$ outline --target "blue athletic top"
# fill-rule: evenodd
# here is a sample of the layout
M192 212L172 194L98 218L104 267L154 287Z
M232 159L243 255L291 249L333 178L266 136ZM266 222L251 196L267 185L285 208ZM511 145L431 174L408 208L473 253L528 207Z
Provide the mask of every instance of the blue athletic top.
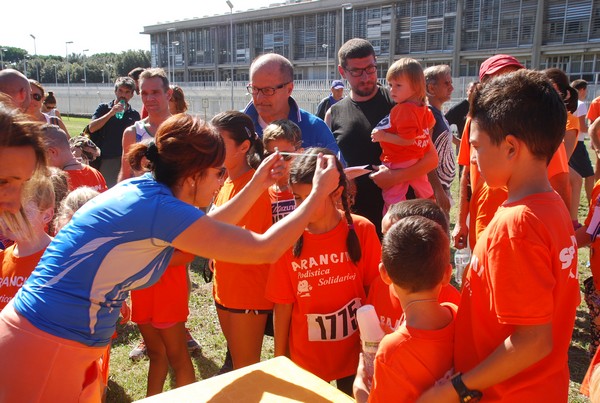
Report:
M171 243L178 235L203 215L202 211L174 197L170 189L154 180L150 174L123 182L94 198L77 211L73 218L57 235L47 248L37 267L13 299L15 310L38 328L53 335L82 343L89 346L104 346L108 344L114 331L122 303L127 296L129 290L147 287L156 282L167 267L174 250Z

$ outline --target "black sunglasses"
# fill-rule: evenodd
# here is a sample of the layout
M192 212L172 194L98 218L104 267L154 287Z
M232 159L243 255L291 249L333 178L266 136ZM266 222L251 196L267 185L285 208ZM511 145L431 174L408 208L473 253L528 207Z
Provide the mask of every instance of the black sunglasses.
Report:
M39 94L35 93L32 93L31 96L34 100L38 101L38 102L42 100L43 96Z

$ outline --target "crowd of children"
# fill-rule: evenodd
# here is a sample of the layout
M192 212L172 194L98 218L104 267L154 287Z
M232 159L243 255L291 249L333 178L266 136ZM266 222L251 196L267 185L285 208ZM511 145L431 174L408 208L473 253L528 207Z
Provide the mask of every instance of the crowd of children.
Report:
M384 191L385 209L381 241L372 222L352 212L352 186L340 161L326 148L303 148L300 127L288 120L277 120L264 127L261 139L248 115L234 111L220 113L208 124L181 112L167 119L150 140L132 145L128 156L133 177L98 197L107 188L99 173L71 156L66 134L58 126L46 125L36 140L24 144L34 150L42 143L48 163L66 171L70 194L60 201L51 175L37 172L23 187L19 209L13 200L0 213L0 232L15 243L0 253L0 309L8 305L0 317L0 353L12 362L15 348L26 349L43 340L30 354L51 354L56 345L71 354L77 343L90 347L80 356L62 357L49 374L54 383L67 364L75 368L67 380L84 386L61 392L60 382L39 393L46 397L81 395L98 400L98 384L106 386L112 333L118 312L131 290L132 319L140 329L150 361L147 395L162 393L169 367L174 369L176 387L192 383L196 377L186 344L189 286L187 263L196 255L214 257L214 299L232 370L259 362L264 334L274 334L275 356L285 356L361 402L567 401L569 389L568 351L580 296L577 249L589 245L593 278L584 281L586 303L590 306L592 364L581 391L593 394L599 386L600 302L597 247L600 243L600 183L592 191L588 218L580 229L570 213L571 195L563 186L569 175L565 160L574 150L580 123L569 113L575 111L577 95L562 72L551 69L541 72L524 69L513 57L498 54L482 65L482 82L473 91L461 151L466 171L461 193L471 181L471 223L468 243L465 214L453 244L472 245L473 255L460 292L450 284L452 275L450 226L445 212L436 204L426 176ZM381 161L393 169L413 165L432 146L429 132L435 122L426 104L423 70L415 59L403 58L391 65L387 78L396 106L372 133L372 141L382 143ZM386 333L375 356L373 376L365 370L356 315L359 307L372 304ZM0 105L0 131L8 133L10 124L34 132ZM108 267L135 252L133 267L112 276ZM67 305L75 320L68 321L45 300ZM81 259L94 261L91 272L70 271ZM131 233L134 220L156 217L141 224L143 235ZM0 400L16 396L22 382L0 394ZM409 185L419 199L405 201ZM600 122L589 126L590 134L600 132ZM86 201L94 198L78 215L72 216ZM89 365L99 368L97 375L89 375ZM0 149L18 146L0 141ZM29 165L45 165L40 156ZM84 296L72 290L87 286ZM31 378L41 379L41 368ZM169 304L159 302L168 294ZM15 374L25 371L21 364Z

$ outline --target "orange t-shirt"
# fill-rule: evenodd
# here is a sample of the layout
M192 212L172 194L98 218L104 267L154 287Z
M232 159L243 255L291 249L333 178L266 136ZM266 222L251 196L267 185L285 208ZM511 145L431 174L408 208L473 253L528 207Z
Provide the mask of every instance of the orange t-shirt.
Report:
M397 297L394 291L393 285L387 285L379 275L374 280L369 289L366 303L374 306L376 312L379 317L382 324L392 329L396 329L400 326L400 321L403 315L403 310ZM440 294L438 300L440 303L449 302L458 306L460 299L460 294L458 290L449 283L441 288Z
M594 370L596 366L600 364L600 349L598 349L595 354L591 361L583 381L580 388L580 392L585 395L589 397L589 390L591 377Z
M82 164L83 168L80 170L69 170L65 171L68 175L69 192L70 191L83 186L88 186L101 193L108 189L105 179L101 173L94 168L84 164Z
M382 149L381 161L385 163L395 163L421 159L432 146L431 141L430 130L435 124L435 119L431 111L426 105L420 106L410 102L406 102L395 105L390 112L390 128L385 130L404 139L410 140L414 140L414 144L407 146L398 145L387 142L379 142Z
M574 130L576 131L575 136L576 139L580 131L580 125L579 118L575 116L570 112L567 112L567 118L566 129L564 130L569 131ZM577 138L574 143L573 150L570 150L570 153L572 153L577 143Z
M591 272L594 279L595 289L600 290L600 237L598 237L590 243L589 248L590 246L589 256ZM597 232L600 228L590 228L594 214L600 213L600 210L596 211L600 202L600 181L597 181L594 186L591 196L591 201L589 211L584 225L588 228L588 232L592 231Z
M590 122L594 122L600 115L600 97L596 97L591 103L589 107L587 115L587 118Z
M213 294L216 302L225 307L233 309L244 309L267 310L272 309L273 304L264 297L264 293L270 265L266 264L252 265L232 263L221 261L216 261L214 267L214 277ZM236 225L259 234L267 231L272 222L270 195L265 191L257 200L247 214ZM227 179L220 190L214 202L215 206L223 205L237 194L251 179L255 171L251 170L234 180ZM235 245L232 245L232 251L235 251Z
M578 133L580 130L580 125L579 118L573 115L571 112L567 112L567 117L566 130L576 130Z
M386 335L380 343L375 360L375 369L372 388L369 395L368 402L403 402L410 403L415 402L422 393L434 385L436 381L444 377L453 368L453 349L455 333L455 319L457 306L451 304L444 304L452 313L452 321L442 329L436 330L425 330L408 327L405 322L393 333Z
M23 285L38 263L46 248L29 256L19 257L14 256L15 243L4 250L0 251L0 311L7 305L17 292Z
M349 229L345 219L341 219L339 224L331 231L321 234L312 234L306 231L303 235L303 248L299 257L294 257L290 249L271 267L266 292L266 297L277 304L293 304L289 335L290 358L298 365L327 381L342 378L356 373L360 349L360 342L355 310L364 304L366 297L365 290L378 275L378 265L380 261L381 246L374 225L364 217L352 215L355 230L359 240L362 256L356 265L351 261L347 251L346 240Z
M516 325L539 325L552 323L553 350L549 355L508 380L482 391L486 400L514 402L529 401L567 402L569 383L568 353L576 311L580 298L577 267L577 246L569 214L561 198L552 191L528 196L515 203L507 204L499 208L494 218L478 240L464 284L457 316L454 355L455 370L462 373L469 371L489 356L514 330Z
M459 150L458 163L464 166L469 166L470 177L470 181L472 192L469 208L470 219L469 226L469 245L472 250L475 246L476 242L493 217L498 208L507 198L507 192L506 188L489 188L480 174L477 164L470 161L471 155L471 149L469 141L471 119L467 118ZM558 174L570 172L564 142L561 142L558 148L554 154L547 167L548 177L551 178Z
M149 287L131 291L131 321L138 323L150 323L148 322L161 323L186 322L189 313L188 302L188 292L187 269L183 264L182 266L169 266L165 271L158 281Z

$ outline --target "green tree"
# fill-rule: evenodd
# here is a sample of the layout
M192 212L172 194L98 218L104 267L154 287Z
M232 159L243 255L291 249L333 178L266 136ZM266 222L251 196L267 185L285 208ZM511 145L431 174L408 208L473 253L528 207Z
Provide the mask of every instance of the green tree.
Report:
M135 67L150 67L150 52L142 50L128 50L119 54L113 53L106 53L87 55L73 53L68 56L69 64L70 82L76 84L84 82L84 66L87 83L102 83L104 78L104 83L112 83L118 76L124 76ZM67 65L65 57L53 55L29 55L25 49L7 46L0 46L4 63L0 68L14 68L22 72L26 71L28 78L39 79L43 83L67 83ZM26 70L24 60L26 60L27 66Z
M131 50L122 52L116 64L117 71L118 71L120 76L125 76L128 72L137 67L147 68L151 66L150 59L150 52L141 50Z

